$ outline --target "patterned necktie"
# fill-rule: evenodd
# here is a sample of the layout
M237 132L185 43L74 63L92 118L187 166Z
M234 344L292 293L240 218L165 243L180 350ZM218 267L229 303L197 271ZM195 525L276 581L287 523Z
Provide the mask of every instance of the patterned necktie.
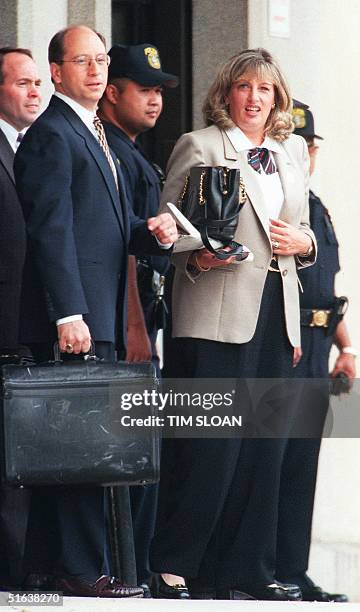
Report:
M24 134L20 132L19 131L16 141L16 147L17 149L22 140L24 136Z
M263 147L257 147L248 151L248 162L250 165L256 172L261 173L261 166L266 174L274 174L277 170L275 164L270 153L268 149Z
M114 162L111 156L108 144L105 133L104 127L100 119L95 115L93 122L97 135L98 135L99 143L103 151L110 166L118 190L118 179L116 170Z

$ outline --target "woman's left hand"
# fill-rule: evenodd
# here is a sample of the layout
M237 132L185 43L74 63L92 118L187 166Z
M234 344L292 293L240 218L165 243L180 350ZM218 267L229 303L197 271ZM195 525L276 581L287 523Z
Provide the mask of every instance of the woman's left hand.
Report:
M297 228L279 219L275 220L270 218L270 237L272 244L274 254L281 255L300 255L306 253L309 249L312 243L310 236Z

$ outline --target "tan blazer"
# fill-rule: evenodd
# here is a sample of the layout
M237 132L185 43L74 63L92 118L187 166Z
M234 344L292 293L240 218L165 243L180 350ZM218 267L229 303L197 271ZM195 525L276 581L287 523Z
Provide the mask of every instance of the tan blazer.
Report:
M167 179L161 199L161 210L167 202L177 203L184 185L185 178L192 166L204 165L240 168L248 197L241 211L235 239L249 247L254 254L254 261L220 267L194 277L185 269L189 253L173 255L173 262L176 267L173 292L173 337L194 337L232 343L247 343L254 335L265 281L272 254L269 232L269 215L254 171L248 164L246 151L237 152L225 133L215 126L210 127L183 135L176 144L169 161ZM309 167L307 146L303 138L292 134L281 146L283 153L274 153L284 193L285 200L279 216L283 220L305 231L316 245L315 237L309 227L308 198ZM300 346L299 295L297 268L310 265L315 261L316 249L310 259L298 261L294 256L279 256L279 265L283 286L286 324L289 340L293 346Z

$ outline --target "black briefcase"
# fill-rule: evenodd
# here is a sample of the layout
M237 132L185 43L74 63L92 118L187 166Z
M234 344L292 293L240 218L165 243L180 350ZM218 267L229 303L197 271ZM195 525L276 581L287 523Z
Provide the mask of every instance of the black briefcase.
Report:
M93 358L86 361L53 362L35 366L5 365L2 369L2 408L1 412L3 436L3 478L7 484L28 486L45 485L78 485L146 484L156 482L159 478L159 429L155 426L156 408L149 399L157 387L154 366L149 363L104 362ZM131 418L139 419L136 425L131 425Z

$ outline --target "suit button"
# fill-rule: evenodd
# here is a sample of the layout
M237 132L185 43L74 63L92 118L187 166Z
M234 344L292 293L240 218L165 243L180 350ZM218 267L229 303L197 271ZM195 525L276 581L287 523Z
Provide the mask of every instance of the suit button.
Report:
M288 270L286 269L282 271L282 276L286 277L285 276L287 275L288 271Z

